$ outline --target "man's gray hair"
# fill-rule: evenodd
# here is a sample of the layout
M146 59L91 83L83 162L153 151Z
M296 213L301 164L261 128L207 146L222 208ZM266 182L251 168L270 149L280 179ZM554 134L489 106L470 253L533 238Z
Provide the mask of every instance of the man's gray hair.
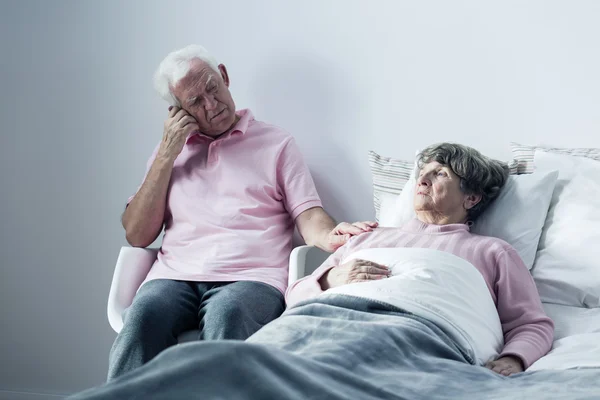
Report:
M172 94L171 89L183 78L188 74L191 66L190 62L195 59L201 60L207 63L212 69L219 73L218 63L216 59L203 47L199 45L190 45L186 47L168 54L160 64L154 76L154 85L156 90L163 99L173 106L181 107L177 98Z
M497 197L508 178L509 168L507 164L487 157L471 147L453 143L441 143L427 147L417 155L417 164L419 171L425 164L435 161L450 168L460 179L460 188L463 193L470 195L481 195L481 201L476 205L467 211L468 215L468 220L473 222Z

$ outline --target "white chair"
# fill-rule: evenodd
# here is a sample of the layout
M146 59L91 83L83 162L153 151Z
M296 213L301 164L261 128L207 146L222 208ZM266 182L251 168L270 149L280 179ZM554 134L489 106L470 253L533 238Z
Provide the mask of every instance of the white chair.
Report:
M109 322L114 331L119 333L123 326L123 312L130 306L137 291L144 280L157 257L158 249L146 248L122 247L115 268L108 300L107 312ZM293 249L290 256L288 285L311 273L324 261L328 254L315 247L309 246L300 246ZM179 343L196 340L198 336L198 330L191 330L181 334L178 338Z

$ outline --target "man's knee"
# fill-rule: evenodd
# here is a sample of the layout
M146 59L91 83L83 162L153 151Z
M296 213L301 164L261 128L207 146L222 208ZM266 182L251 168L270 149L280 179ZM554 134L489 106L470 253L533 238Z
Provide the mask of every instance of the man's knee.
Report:
M167 329L172 316L177 313L179 299L174 296L168 294L168 288L169 284L155 284L151 281L145 285L153 285L149 288L144 288L135 296L131 306L125 311L124 322L124 329L135 330L142 333L152 331L163 328Z
M236 282L222 288L220 292L208 301L201 316L201 338L207 340L233 339L238 340L245 340L265 325L282 314L284 310L283 297L278 290L266 285L253 282ZM262 295L263 289L267 289L268 296Z
M225 293L214 303L214 314L222 315L222 319L232 321L247 319L252 320L259 324L263 325L278 317L285 310L285 304L283 296L278 290L268 285L262 283L249 281L239 281L231 284L223 288Z
M133 330L141 333L148 332L153 329L155 325L161 326L157 324L164 313L159 301L141 301L135 302L126 310L123 329L129 331Z

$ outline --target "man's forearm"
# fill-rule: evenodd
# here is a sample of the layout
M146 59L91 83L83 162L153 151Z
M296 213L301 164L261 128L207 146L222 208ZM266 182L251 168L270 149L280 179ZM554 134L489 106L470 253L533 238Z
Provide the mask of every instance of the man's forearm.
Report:
M300 215L304 220L302 224L299 224L299 229L300 233L307 245L315 246L328 252L327 245L328 237L331 232L336 226L336 222L320 207L316 207L306 211L306 212Z
M123 215L122 222L126 232L126 238L129 244L135 247L146 247L152 243L159 235L163 227L167 193L173 167L174 160L168 157L157 156L154 161L141 187L126 209Z

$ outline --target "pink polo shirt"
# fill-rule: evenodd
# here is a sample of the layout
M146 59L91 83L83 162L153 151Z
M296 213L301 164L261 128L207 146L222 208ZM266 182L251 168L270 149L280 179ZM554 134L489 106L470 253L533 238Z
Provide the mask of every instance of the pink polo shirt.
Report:
M193 281L258 281L271 285L284 292L287 286L288 272L288 260L292 247L292 237L295 218L309 208L322 206L309 171L292 136L280 128L255 120L249 109L236 112L240 119L235 127L215 140L204 135L195 134L190 136L175 162L168 191L164 234L160 252L144 283L154 279L167 279ZM158 145L148 163L147 173L158 151Z

